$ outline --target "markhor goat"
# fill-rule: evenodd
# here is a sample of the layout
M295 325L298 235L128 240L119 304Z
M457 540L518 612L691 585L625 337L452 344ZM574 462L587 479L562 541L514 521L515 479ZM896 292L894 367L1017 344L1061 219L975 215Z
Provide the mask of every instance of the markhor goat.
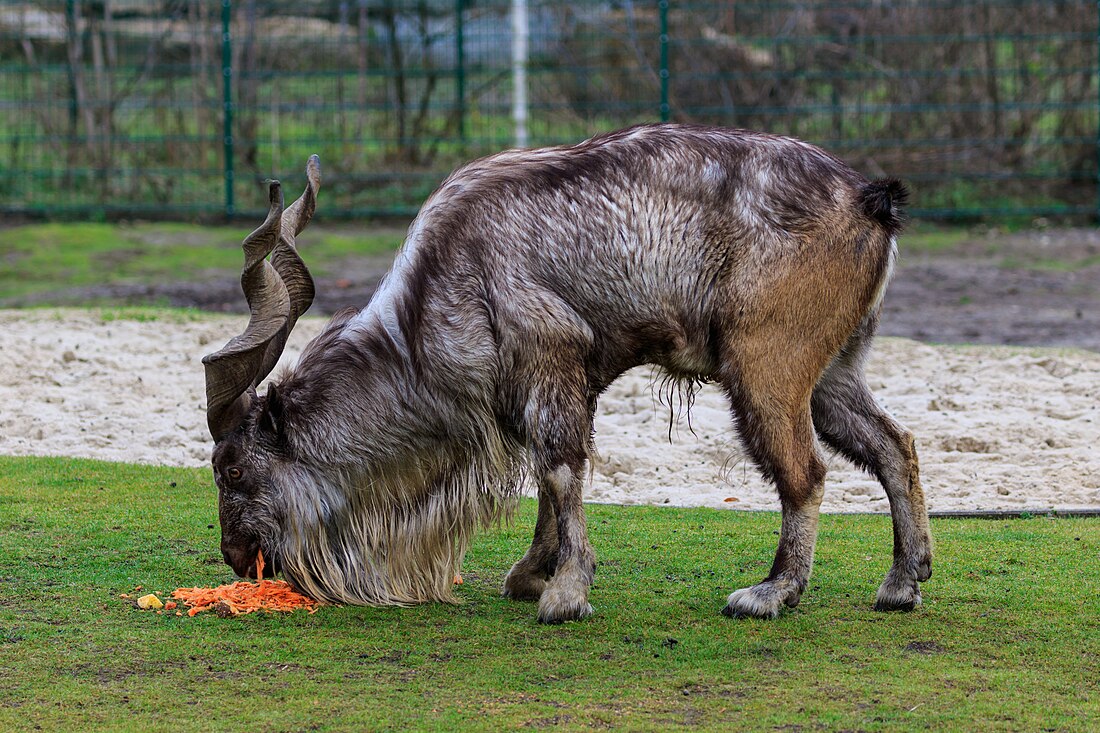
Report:
M255 389L273 367L297 318L312 302L313 283L293 244L313 214L320 177L316 156L310 159L306 192L284 211L278 182L271 185L268 220L245 240L244 289L253 314L245 332L204 359L224 557L239 575L252 575L258 549L296 588L318 599L349 604L399 604L453 600L452 583L473 530L506 514L528 473L538 487L538 513L531 549L509 570L502 593L510 598L538 601L538 620L552 624L587 617L596 558L587 538L582 498L598 396L627 368L655 364L686 388L715 381L727 394L739 434L758 467L776 485L783 509L775 563L762 583L730 594L724 614L770 618L798 603L811 571L825 471L817 438L877 476L889 497L894 527L894 562L878 592L876 609L911 609L921 602L918 583L931 575L931 540L913 438L875 403L864 378L864 365L893 265L906 191L897 180L869 181L826 152L797 140L746 131L683 125L644 125L592 138L574 146L498 153L459 168L423 205L389 274L364 310L338 314L289 370L260 397Z

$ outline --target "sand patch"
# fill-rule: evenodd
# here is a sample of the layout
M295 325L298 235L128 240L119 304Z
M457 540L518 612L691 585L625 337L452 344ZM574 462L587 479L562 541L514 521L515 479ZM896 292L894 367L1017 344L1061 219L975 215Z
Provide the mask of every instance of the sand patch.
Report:
M869 381L880 402L917 436L924 485L931 510L1100 508L1100 354L1077 350L976 346L932 346L904 339L878 339L869 367ZM244 316L212 316L193 319L168 315L150 321L104 318L100 312L83 310L0 310L0 455L61 455L150 464L208 466L211 444L206 428L202 357L243 329ZM651 369L639 368L625 375L604 394L596 422L597 461L586 495L588 501L750 509L778 509L774 490L763 482L738 445L724 400L717 388L703 387L688 414L675 394L662 398ZM843 459L830 454L824 511L887 511L886 497L876 481ZM324 323L324 319L302 319L287 346L282 363L291 363Z

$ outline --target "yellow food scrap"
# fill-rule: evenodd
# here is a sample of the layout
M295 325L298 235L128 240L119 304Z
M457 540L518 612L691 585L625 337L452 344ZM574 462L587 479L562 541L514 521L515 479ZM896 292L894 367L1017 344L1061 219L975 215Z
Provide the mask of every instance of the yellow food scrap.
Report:
M164 605L155 594L147 594L147 595L140 597L137 602L140 609L161 609Z

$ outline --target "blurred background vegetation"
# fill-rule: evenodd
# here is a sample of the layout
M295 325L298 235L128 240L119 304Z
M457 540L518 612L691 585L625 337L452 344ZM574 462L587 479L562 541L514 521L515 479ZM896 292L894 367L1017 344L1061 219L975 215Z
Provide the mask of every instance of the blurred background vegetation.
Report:
M0 1L0 211L42 217L215 219L264 209L263 182L278 177L297 189L308 154L319 153L325 171L325 217L409 216L456 164L522 142L532 146L571 142L627 124L663 120L720 124L794 135L822 145L870 176L898 175L911 185L916 216L967 220L1041 217L1096 218L1098 205L1098 5L1084 0L845 0L755 2L535 0L222 0L46 0L32 3ZM515 5L524 5L526 37L515 32ZM526 120L517 124L514 102L522 90Z

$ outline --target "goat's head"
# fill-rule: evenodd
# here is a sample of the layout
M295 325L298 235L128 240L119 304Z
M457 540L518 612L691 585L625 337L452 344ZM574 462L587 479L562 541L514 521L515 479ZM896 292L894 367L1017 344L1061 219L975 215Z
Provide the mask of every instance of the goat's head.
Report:
M271 478L272 462L285 457L280 404L274 387L260 398L255 389L275 367L298 317L311 305L314 295L313 280L295 248L295 238L309 222L315 210L320 174L318 157L312 155L307 165L307 186L302 196L284 210L280 182L271 182L269 192L270 209L265 222L243 240L245 262L240 280L252 314L244 332L230 340L222 349L202 358L205 366L208 426L215 443L212 461L218 491L223 557L240 577L255 575L257 553L263 549L270 573L279 572L279 558L275 549L280 521L276 489Z

